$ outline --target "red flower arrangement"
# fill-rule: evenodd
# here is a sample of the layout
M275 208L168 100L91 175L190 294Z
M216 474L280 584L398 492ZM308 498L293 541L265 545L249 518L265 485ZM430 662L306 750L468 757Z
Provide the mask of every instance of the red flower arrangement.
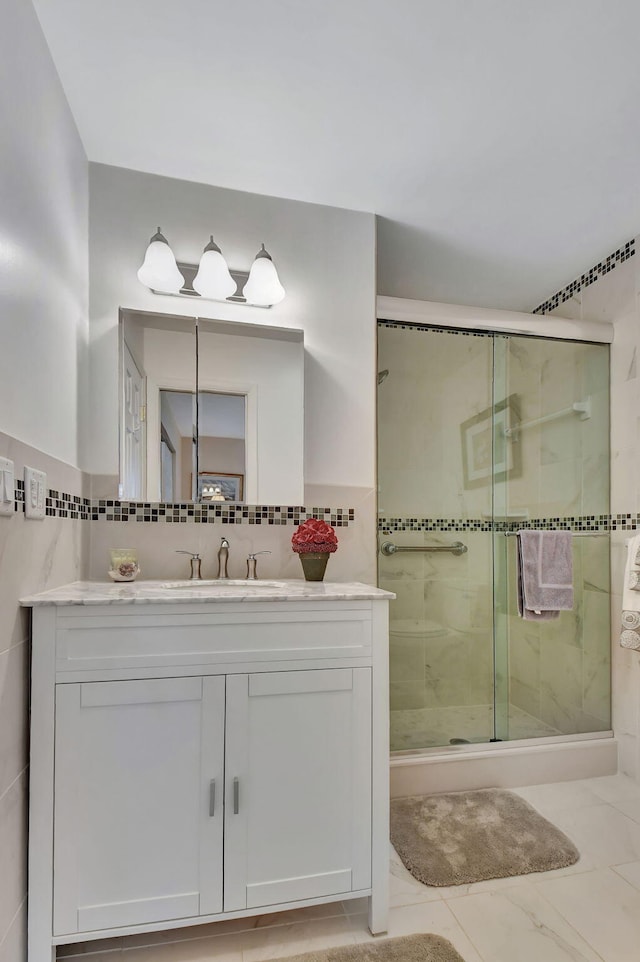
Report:
M300 554L313 552L332 553L338 549L338 540L333 527L322 520L308 519L300 524L294 533L291 540L293 551Z

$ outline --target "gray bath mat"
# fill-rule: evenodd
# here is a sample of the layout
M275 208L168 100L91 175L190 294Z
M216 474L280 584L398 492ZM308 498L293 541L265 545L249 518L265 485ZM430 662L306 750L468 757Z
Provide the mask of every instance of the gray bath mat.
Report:
M319 950L279 960L276 962L465 962L449 941L439 936L431 934L417 934L390 939L380 939L370 942Z
M571 841L518 795L501 789L481 790L395 799L391 803L391 841L408 871L419 881L429 886L447 886L546 871L566 867L578 861L579 853Z

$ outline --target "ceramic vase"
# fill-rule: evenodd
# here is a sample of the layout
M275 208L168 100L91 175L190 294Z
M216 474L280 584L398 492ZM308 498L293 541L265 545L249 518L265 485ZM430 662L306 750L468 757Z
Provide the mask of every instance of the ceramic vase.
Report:
M310 581L323 581L328 559L330 555L329 552L306 552L298 554L303 568L305 580Z

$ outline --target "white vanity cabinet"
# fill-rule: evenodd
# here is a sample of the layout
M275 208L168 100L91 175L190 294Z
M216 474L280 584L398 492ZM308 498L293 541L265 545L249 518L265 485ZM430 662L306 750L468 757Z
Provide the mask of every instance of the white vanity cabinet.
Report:
M215 676L60 684L56 690L55 733L54 850L54 936L222 912L223 808L225 678Z
M253 909L303 899L314 899L371 887L371 668L340 669L234 675L227 678L225 829L224 910Z
M37 602L57 592L24 600L34 604L30 823L29 962L53 959L57 944L205 922L369 895L371 931L386 930L388 838L387 594L370 588L370 597L344 600L308 599L207 602L152 599L113 604Z

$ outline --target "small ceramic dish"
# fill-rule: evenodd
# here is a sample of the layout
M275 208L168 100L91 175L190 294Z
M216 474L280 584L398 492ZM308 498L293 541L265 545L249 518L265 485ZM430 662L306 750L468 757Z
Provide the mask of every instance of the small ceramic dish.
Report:
M139 565L123 564L117 569L110 569L108 572L109 577L116 582L130 582L134 581L140 572Z

